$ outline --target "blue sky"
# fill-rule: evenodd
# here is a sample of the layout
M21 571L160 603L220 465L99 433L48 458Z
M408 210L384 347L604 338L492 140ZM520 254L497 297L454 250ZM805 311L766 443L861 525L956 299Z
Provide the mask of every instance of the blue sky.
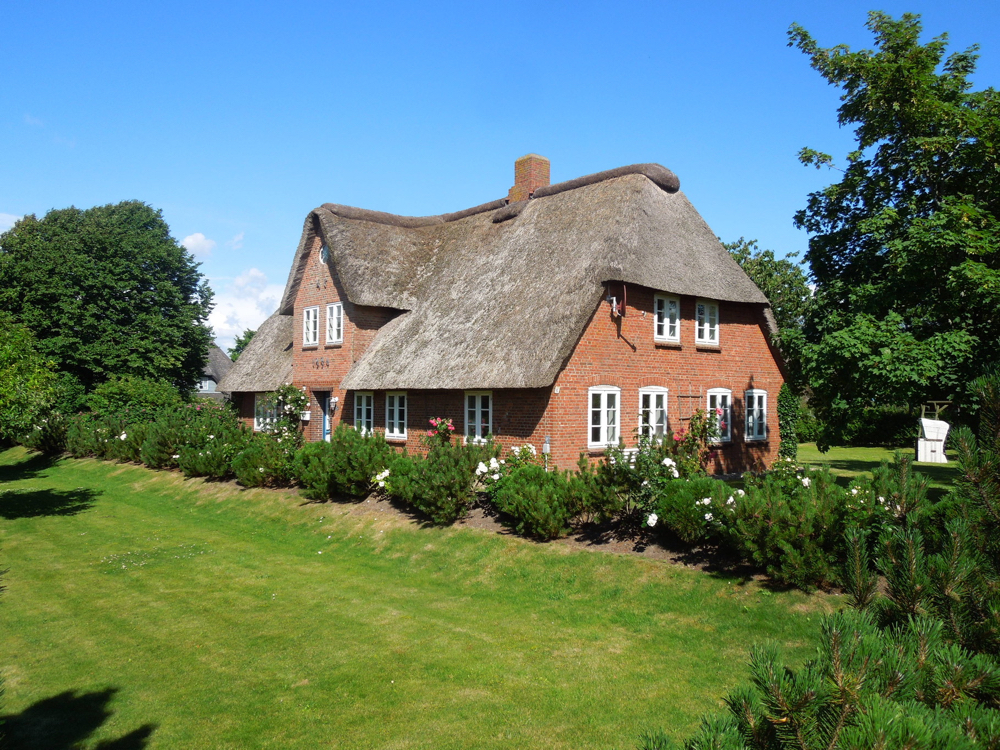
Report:
M806 145L840 156L849 151L851 133L836 127L837 92L812 71L805 56L786 46L788 25L798 21L823 45L873 46L864 24L868 9L921 13L927 38L948 31L954 51L978 42L982 49L975 87L1000 86L1000 2L825 3L544 3L245 2L239 3L38 2L5 5L3 55L0 64L0 230L25 213L138 199L161 209L175 237L195 253L219 303L211 321L224 347L245 327L254 327L275 308L307 212L329 201L415 216L453 211L507 195L516 158L531 151L551 158L553 182L636 162L658 162L673 170L695 206L722 239L755 238L778 253L805 252L807 237L791 225L809 192L835 180L835 173L804 168L795 156Z

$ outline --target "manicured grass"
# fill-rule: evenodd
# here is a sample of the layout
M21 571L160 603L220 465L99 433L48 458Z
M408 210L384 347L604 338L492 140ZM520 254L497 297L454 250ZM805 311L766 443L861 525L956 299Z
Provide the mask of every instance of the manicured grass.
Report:
M680 739L746 674L747 649L755 640L776 639L793 664L811 655L818 615L839 605L836 597L780 592L664 562L539 544L474 529L421 528L399 516L345 505L304 505L296 492L248 491L139 467L73 459L50 461L15 448L0 454L0 567L8 568L0 609L0 669L7 683L3 709L14 748L249 748L631 748L642 730L662 726Z
M831 447L827 453L820 453L815 443L799 444L798 459L800 463L813 466L826 466L836 475L844 478L845 484L857 476L864 474L871 475L872 469L878 466L882 460L893 460L895 449L873 448ZM944 464L914 463L915 469L929 478L930 496L938 497L950 488L958 473L958 467L954 461ZM914 457L913 446L899 449L904 455Z

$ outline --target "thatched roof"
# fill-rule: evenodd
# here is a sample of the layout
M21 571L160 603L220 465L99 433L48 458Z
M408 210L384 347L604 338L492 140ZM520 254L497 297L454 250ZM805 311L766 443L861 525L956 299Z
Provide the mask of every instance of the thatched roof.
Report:
M218 390L228 392L268 392L292 380L293 355L293 318L276 312L259 327L250 342L217 386Z
M203 374L211 378L218 384L232 367L233 363L229 356L217 344L212 344L208 353L208 362L203 369Z
M405 311L380 329L364 355L355 363L340 386L346 389L452 389L545 387L551 385L570 354L602 294L604 281L621 281L670 293L767 306L766 298L740 268L680 190L676 176L659 165L636 165L539 188L532 199L508 205L502 199L458 213L431 217L404 217L327 203L309 214L278 313L291 316L312 240L319 234L330 249L330 264L350 302Z

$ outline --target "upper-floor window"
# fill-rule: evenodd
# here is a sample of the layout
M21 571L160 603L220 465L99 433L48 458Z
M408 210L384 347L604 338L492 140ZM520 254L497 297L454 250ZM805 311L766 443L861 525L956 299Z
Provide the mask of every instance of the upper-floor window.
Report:
M696 343L701 344L718 345L720 341L719 322L719 303L699 299L696 304Z
M600 448L619 445L619 421L620 389L612 386L595 386L588 389L589 405L589 425L588 448Z
M277 419L277 407L276 402L268 398L268 393L254 393L254 420L253 429L258 432L267 430Z
M327 263L329 260L329 253L330 255L329 247L325 244L323 244L320 250L320 258L323 263Z
M371 434L374 427L374 396L372 392L368 392L356 391L354 395L354 424L355 428L364 434Z
M668 392L666 388L658 387L648 387L639 389L639 431L642 436L660 439L666 435L667 427L667 416Z
M387 392L386 397L386 421L385 434L387 439L406 439L406 403L407 397L405 392Z
M678 298L664 295L654 295L654 340L659 341L680 342L680 304Z
M767 424L766 420L767 408L767 391L756 389L750 389L745 392L746 416L746 427L745 440L750 441L767 439Z
M303 346L313 346L318 345L319 335L319 306L303 308Z
M708 391L707 407L710 415L714 414L716 421L715 433L711 436L714 442L729 442L731 438L732 399L730 389L715 388Z
M327 317L326 344L337 344L343 342L343 307L342 303L328 304L326 309Z
M484 442L488 436L492 434L492 393L488 391L480 392L466 392L466 417L465 434L467 442Z

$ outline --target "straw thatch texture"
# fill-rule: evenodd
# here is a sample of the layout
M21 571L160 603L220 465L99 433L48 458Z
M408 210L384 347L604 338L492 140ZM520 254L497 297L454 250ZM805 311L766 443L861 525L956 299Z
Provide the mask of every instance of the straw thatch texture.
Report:
M231 368L233 363L229 356L217 345L213 344L209 349L208 356L208 362L203 370L203 374L209 376L218 384Z
M226 392L265 392L275 390L278 386L292 381L293 357L293 317L275 312L259 327L248 345L217 386L218 390Z
M549 387L568 358L603 293L603 281L619 281L683 295L766 306L767 300L725 249L683 194L675 175L659 165L635 165L541 188L532 200L507 206L499 200L462 212L434 217L402 217L327 203L308 216L279 311L290 317L311 246L318 235L330 249L330 267L351 303L406 311L383 326L341 383L343 389L489 389ZM252 379L255 388L232 388L232 376L225 383L232 390L257 390L262 379ZM293 337L289 333L271 341L282 348ZM243 371L245 352L236 365ZM270 379L285 383L287 375Z

